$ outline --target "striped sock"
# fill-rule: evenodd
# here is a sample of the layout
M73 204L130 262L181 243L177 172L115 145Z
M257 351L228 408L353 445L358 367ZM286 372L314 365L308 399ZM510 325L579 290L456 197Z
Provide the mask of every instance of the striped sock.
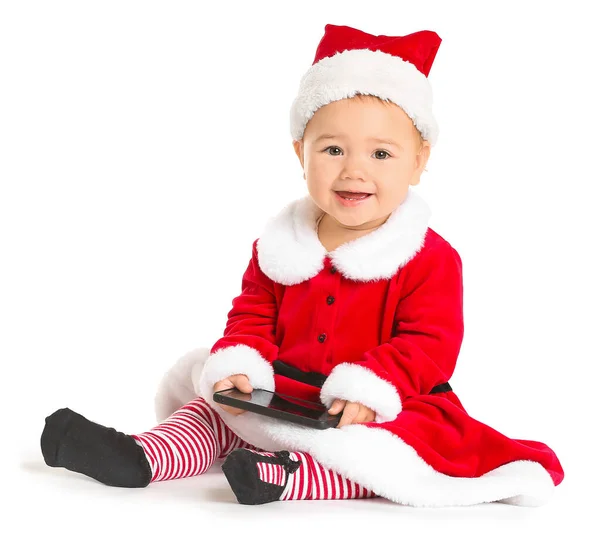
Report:
M241 502L250 504L267 502L280 492L272 487L264 487L255 481L249 480L253 476L268 484L282 487L282 491L276 499L284 501L289 500L352 499L378 497L373 492L322 466L307 453L299 452L289 452L289 460L300 463L296 470L288 469L293 472L288 473L282 464L262 462L256 460L256 455L271 457L277 457L276 453L248 450L243 453L235 452L235 460L230 462L231 466L227 470L224 464L224 470L233 489Z
M233 450L239 448L257 449L236 436L203 398L198 397L175 412L166 420L151 430L131 436L143 447L152 471L151 482L194 476L204 473L212 466L216 458L224 458Z

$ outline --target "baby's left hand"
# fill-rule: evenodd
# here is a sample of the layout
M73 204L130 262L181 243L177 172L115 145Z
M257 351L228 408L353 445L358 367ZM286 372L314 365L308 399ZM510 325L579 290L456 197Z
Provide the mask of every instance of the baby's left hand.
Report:
M351 402L339 399L335 399L327 413L334 415L337 414L341 411L344 410L340 421L336 428L339 428L345 425L371 422L375 420L376 415L374 411L367 407L357 402Z

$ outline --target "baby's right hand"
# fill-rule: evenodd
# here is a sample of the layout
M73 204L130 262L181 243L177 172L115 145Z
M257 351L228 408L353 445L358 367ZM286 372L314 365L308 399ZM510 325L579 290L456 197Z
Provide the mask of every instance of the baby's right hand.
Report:
M253 389L247 376L242 374L236 374L217 382L213 387L213 392L216 392L232 388L236 388L242 392L247 393L251 393ZM245 412L246 410L236 408L218 403L217 405L221 407L224 410L234 415L239 415Z

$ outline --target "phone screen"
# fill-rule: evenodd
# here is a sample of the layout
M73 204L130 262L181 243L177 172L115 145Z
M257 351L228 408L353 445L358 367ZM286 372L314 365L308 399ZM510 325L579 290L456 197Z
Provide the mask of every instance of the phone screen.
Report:
M324 405L295 398L260 389L255 389L250 393L244 393L236 389L231 389L218 393L241 401L253 403L271 409L294 414L316 420L320 419L327 413L327 409Z

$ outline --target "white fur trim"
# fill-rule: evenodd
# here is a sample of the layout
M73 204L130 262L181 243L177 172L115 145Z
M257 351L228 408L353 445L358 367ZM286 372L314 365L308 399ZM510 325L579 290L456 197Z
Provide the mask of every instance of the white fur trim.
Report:
M394 386L363 366L350 363L340 363L333 369L323 385L320 396L322 402L329 408L335 398L360 403L376 412L375 423L388 422L394 420L402 410L401 400Z
M212 401L213 387L215 383L232 375L243 374L247 376L253 388L259 388L273 392L275 387L273 367L256 349L243 344L239 344L220 349L208 357L198 380L193 381L197 394L207 399L210 395Z
M293 139L301 141L307 123L319 108L331 102L355 96L357 93L377 96L384 100L390 100L402 108L412 120L424 139L428 140L432 147L436 144L440 130L432 112L433 96L429 79L411 63L389 53L364 49L341 52L322 59L311 66L301 78L297 95L290 110L290 128Z
M273 281L286 285L293 285L314 277L322 270L325 256L329 256L342 275L351 280L368 281L390 278L416 255L423 246L431 213L429 205L410 187L405 199L390 215L387 221L373 232L341 245L331 252L327 251L318 238L316 222L323 213L309 194L291 202L269 221L257 244L258 259L261 270Z

